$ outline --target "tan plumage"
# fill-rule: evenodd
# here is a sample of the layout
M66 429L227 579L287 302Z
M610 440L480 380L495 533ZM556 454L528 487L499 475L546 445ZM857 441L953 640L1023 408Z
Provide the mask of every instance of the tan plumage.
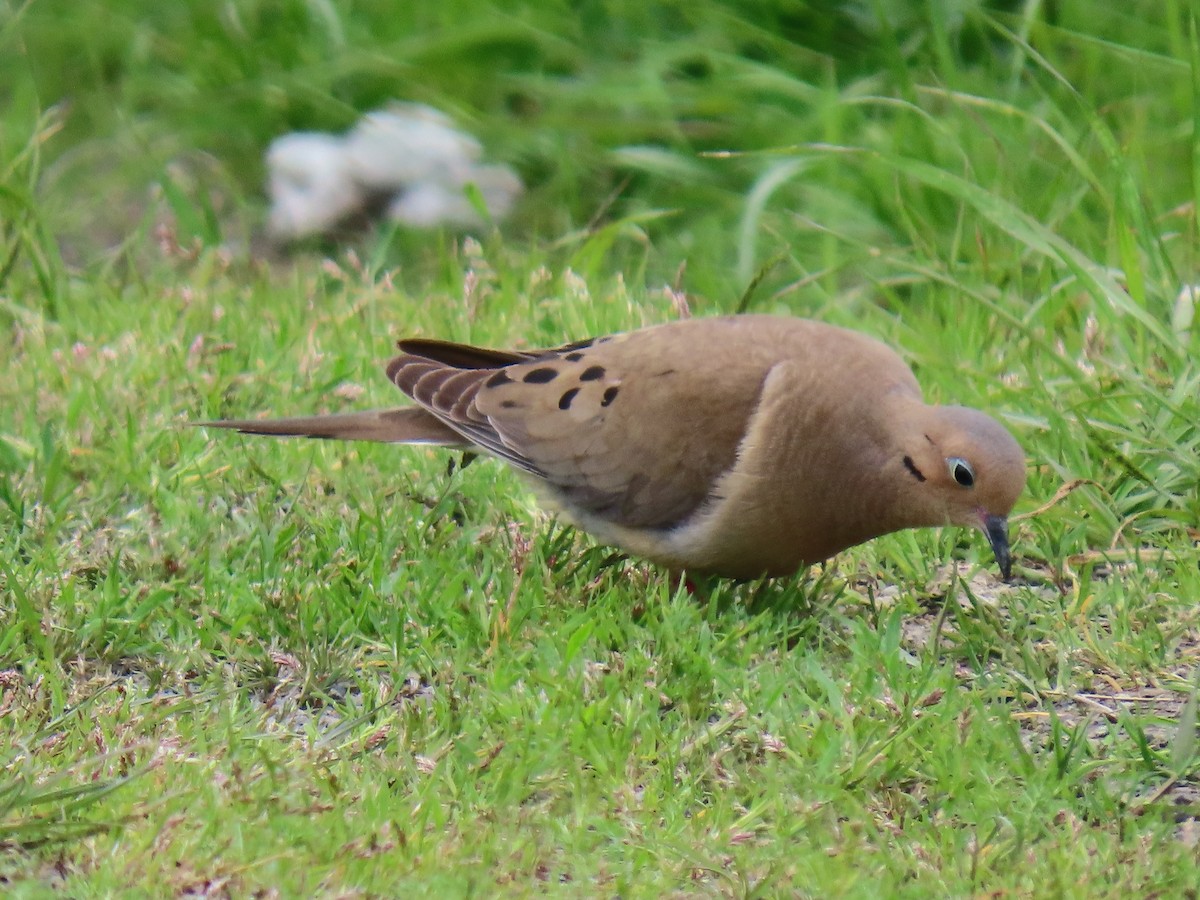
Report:
M403 340L388 376L418 406L343 415L273 420L231 420L204 424L252 433L418 443L477 448L505 460L529 476L542 494L582 528L611 544L669 567L743 578L788 574L863 541L898 529L952 524L978 528L988 535L1005 578L1010 574L1006 518L1025 484L1021 447L997 421L973 409L926 405L910 368L887 346L859 333L808 320L760 315L680 321L539 352L502 352L431 340Z

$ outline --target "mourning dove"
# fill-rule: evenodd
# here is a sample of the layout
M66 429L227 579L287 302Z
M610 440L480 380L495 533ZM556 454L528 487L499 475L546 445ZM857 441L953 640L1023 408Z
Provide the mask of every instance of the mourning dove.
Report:
M547 500L599 540L676 570L743 578L785 575L877 536L912 527L959 525L984 531L1006 580L1011 570L1006 518L1026 483L1023 453L1015 438L993 418L971 408L926 405L913 373L889 346L857 332L809 320L761 314L679 321L539 351L499 351L427 339L403 339L386 373L416 406L333 415L269 420L229 420L204 424L251 433L438 445L477 450L499 457L528 476Z

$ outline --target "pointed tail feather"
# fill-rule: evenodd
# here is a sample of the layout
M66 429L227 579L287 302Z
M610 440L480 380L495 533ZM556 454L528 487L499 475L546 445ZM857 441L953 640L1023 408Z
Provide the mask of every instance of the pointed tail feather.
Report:
M439 445L460 448L470 447L472 443L424 410L416 406L400 408L314 416L256 420L224 420L195 423L199 426L232 429L247 434L281 436L298 436L312 438Z
M527 361L544 354L537 351L504 351L433 339L410 338L401 340L396 344L403 354L427 359L445 366L464 369L495 368ZM399 361L393 359L393 364Z

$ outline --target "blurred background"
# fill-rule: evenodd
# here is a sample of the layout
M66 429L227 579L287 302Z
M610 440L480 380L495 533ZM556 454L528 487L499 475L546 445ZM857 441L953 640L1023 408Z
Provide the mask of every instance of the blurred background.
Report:
M166 219L182 245L227 246L234 254L257 255L265 210L264 154L272 139L295 130L344 132L364 114L395 99L432 104L483 143L487 157L513 166L528 188L505 232L508 240L565 241L606 227L605 264L670 283L684 264L689 291L729 301L778 253L767 282L776 290L801 280L831 291L924 279L921 247L929 235L954 234L947 265L992 253L992 272L1020 273L997 256L1021 250L984 244L989 225L952 194L912 176L897 159L921 161L956 175L1095 249L1106 245L1113 205L1164 216L1191 196L1190 94L1182 25L1188 4L1170 1L1111 4L966 0L826 2L604 2L495 4L474 0L388 4L302 0L154 3L39 0L0 5L0 175L4 257L44 253L44 278L62 278L54 253L72 270L113 263L144 247L136 239ZM436 266L441 253L437 235L403 233L373 237L410 266ZM1126 195L1112 155L1119 145L1139 148L1126 165L1148 174L1138 198ZM33 219L53 245L20 247L33 237L14 222Z
M458 896L562 890L588 896L1195 896L1200 835L1197 666L1200 659L1200 332L1194 316L1200 270L1200 40L1189 0L673 0L363 2L359 0L0 0L0 888L81 896ZM811 573L761 586L721 585L712 603L673 590L665 574L556 525L502 465L456 467L434 450L353 443L250 440L188 426L207 419L358 410L400 401L380 365L407 334L529 349L666 320L745 309L815 317L879 336L911 363L929 399L987 409L1013 431L1027 453L1030 479L1012 522L1016 584L1000 586L981 537L952 528L900 532L849 550ZM269 238L267 148L294 131L343 135L393 100L435 107L526 187L508 217L469 228L411 228L383 220L283 245Z

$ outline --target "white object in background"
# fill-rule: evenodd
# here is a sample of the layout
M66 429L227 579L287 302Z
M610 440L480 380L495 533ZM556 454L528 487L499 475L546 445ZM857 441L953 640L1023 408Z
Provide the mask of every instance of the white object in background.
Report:
M286 241L326 232L362 209L367 199L347 168L342 138L324 133L296 132L277 139L270 146L267 156L271 205L267 227L272 237Z
M490 218L495 221L500 221L507 217L523 189L522 183L511 169L502 165L482 165L472 167L443 182L429 181L413 185L395 196L387 210L387 218L414 227L433 227L444 225L462 228L478 227L485 222L467 194L468 186L476 187Z
M1200 302L1200 284L1185 284L1180 291L1175 301L1172 314L1172 328L1178 335L1186 335L1192 327L1194 320L1197 303Z
M440 111L422 104L393 104L386 109L366 114L345 138L345 151L349 168L359 182L370 190L391 193L408 185L431 181L448 184L454 173L467 169L482 156L482 147L475 138L454 129L452 121Z
M273 141L267 156L272 206L268 226L272 236L285 242L330 231L383 198L387 218L414 227L474 228L484 224L484 219L466 194L467 185L475 185L492 221L500 221L510 213L524 186L508 166L481 164L482 147L475 138L454 128L450 118L425 104L396 104L366 115L345 137L318 133L294 133Z

